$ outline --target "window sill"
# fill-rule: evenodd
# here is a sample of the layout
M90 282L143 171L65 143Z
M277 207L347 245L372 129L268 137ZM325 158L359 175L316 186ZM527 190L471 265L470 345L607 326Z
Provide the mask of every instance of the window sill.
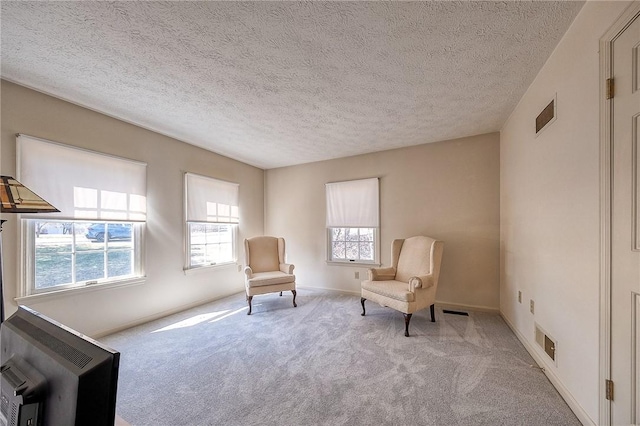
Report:
M382 265L379 263L368 263L353 261L355 262L343 261L335 261L327 260L326 263L331 266L347 266L363 268L374 268L379 267Z
M146 283L146 276L138 277L101 283L92 284L79 287L68 288L18 297L14 299L18 304L25 304L57 299L79 294L87 293L121 287L139 285Z
M185 275L197 274L218 269L226 269L232 267L237 267L241 266L234 261L232 262L223 263L219 264L207 265L189 268L184 268L183 271ZM240 270L237 272L241 272Z

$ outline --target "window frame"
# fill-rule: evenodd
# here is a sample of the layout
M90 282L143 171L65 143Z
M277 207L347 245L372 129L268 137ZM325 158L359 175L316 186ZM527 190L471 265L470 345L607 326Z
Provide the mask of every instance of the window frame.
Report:
M376 266L380 266L380 255L379 250L380 244L379 231L379 227L355 227L337 226L335 227L327 227L327 263L339 265L353 265ZM337 228L350 229L372 229L374 234L373 241L373 248L374 258L373 260L357 259L345 259L333 258L333 234L332 230Z
M183 197L184 207L183 228L184 232L183 243L183 252L184 256L183 265L183 271L186 275L192 272L238 264L238 237L240 220L239 203L239 190L240 184L234 182L186 171L183 176ZM219 225L230 225L232 230L232 260L225 262L197 265L191 265L191 233L190 224ZM219 215L219 205L226 205L230 208L229 215ZM215 214L210 210L215 204Z
M20 264L16 300L20 303L27 303L37 299L45 300L55 296L133 284L145 283L145 245L144 236L146 227L147 163L85 148L22 134L16 134L16 172L19 180L58 209L58 213L22 213L18 218L19 229L18 256ZM111 279L86 280L36 290L36 249L35 226L36 221L45 222L96 222L132 223L132 239L136 239L133 254L133 274ZM51 180L51 176L56 176L56 180Z
M326 231L326 264L342 265L371 266L380 266L380 177L373 177L350 180L329 182L325 184L325 192L326 202L325 207L326 221L325 225ZM374 260L354 259L333 259L333 229L346 229L373 229L374 234L373 243Z
M106 220L66 219L57 218L49 220L42 218L21 218L20 223L22 248L21 253L21 287L17 300L21 299L54 295L71 291L75 292L84 289L126 285L145 281L144 248L145 222L133 222L118 220L110 221ZM132 227L133 257L133 274L111 278L95 279L69 283L41 289L35 288L36 270L36 240L35 222L44 222L56 223L130 223ZM106 247L101 251L105 253L110 249ZM75 253L74 247L71 253Z
M185 260L184 269L185 273L191 271L200 270L208 268L217 268L237 264L238 259L237 248L238 223L232 223L202 222L200 221L185 221ZM191 224L212 225L214 226L227 225L231 227L232 249L232 260L224 262L204 264L202 265L191 265L191 235L190 226Z

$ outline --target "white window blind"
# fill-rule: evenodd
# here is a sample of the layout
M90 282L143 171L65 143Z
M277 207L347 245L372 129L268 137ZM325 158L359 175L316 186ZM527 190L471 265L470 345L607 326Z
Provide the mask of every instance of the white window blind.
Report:
M186 222L236 223L240 222L239 221L238 194L239 190L239 184L224 181L190 173L186 173L185 178L186 210Z
M375 228L379 227L379 182L378 178L371 178L367 179L330 183L326 183L326 227L366 227Z
M139 162L43 140L19 134L17 138L18 168L19 181L60 210L60 213L41 215L35 214L23 215L30 218L85 219L138 221L146 221L146 163Z

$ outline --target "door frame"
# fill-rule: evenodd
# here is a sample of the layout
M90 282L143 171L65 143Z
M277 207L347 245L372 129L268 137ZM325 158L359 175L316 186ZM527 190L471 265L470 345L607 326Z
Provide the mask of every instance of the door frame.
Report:
M613 43L620 35L640 13L640 0L636 0L625 10L600 40L600 214L601 257L600 262L600 358L599 377L599 425L611 426L611 402L606 399L606 393L605 380L611 379L611 296L612 284L611 280L612 226L611 218L612 206L612 175L613 171L612 162L612 130L613 104L610 99L606 99L607 87L606 81L613 76Z

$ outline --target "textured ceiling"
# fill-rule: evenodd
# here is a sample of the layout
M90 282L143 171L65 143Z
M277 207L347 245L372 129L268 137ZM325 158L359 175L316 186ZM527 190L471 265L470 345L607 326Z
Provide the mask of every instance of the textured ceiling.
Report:
M480 134L499 130L584 3L568 1L539 2L170 2L1 2L1 77L262 168L272 168Z

